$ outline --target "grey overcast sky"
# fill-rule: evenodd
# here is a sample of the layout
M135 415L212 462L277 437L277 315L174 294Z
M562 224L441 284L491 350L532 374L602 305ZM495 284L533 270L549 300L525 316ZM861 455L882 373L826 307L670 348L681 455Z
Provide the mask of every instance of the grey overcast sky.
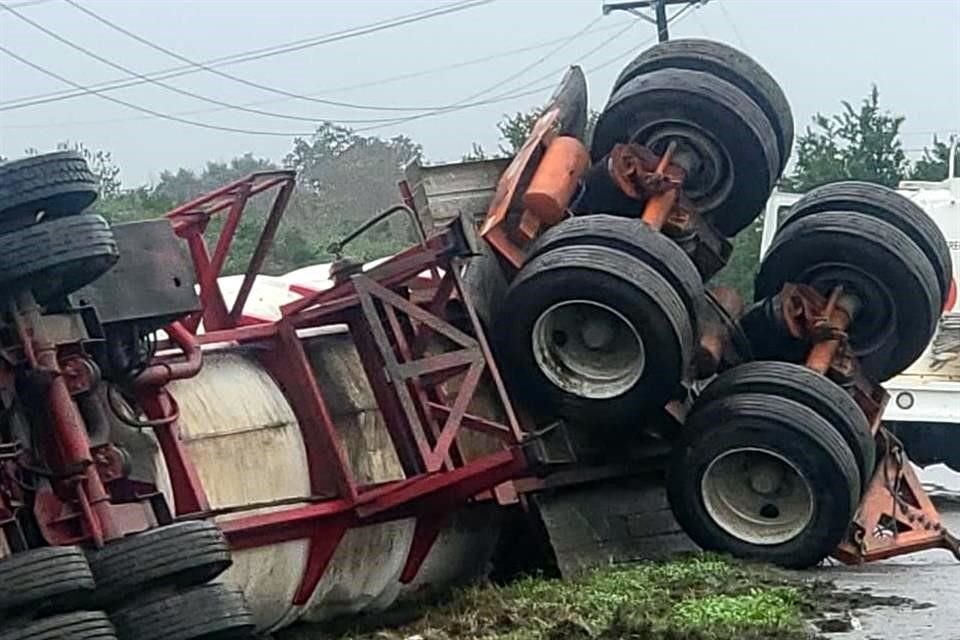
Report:
M588 73L592 105L600 108L619 69L656 34L653 26L622 12L601 18L601 0L497 0L471 8L380 32L222 68L225 72L285 91L338 101L385 107L431 107L481 101L551 85L570 62L600 68ZM860 101L876 82L884 107L905 116L903 143L909 150L923 147L937 131L943 136L960 131L960 0L712 0L678 18L671 30L672 37L707 37L738 46L763 64L784 87L800 129L818 112L836 112L842 100ZM263 136L210 130L158 119L91 95L10 110L13 101L72 88L0 52L0 156L17 157L28 147L46 150L67 139L112 152L127 187L154 181L163 169L202 167L207 160L223 160L248 152L279 161L291 147L293 135ZM77 0L81 5L128 30L189 59L202 61L318 36L453 3L400 0ZM225 127L293 134L313 130L309 119L341 121L381 119L423 113L350 109L287 98L204 72L164 80L167 84L220 102L294 116L297 120L230 110L147 83L106 94L157 112ZM404 133L422 144L429 161L457 160L476 141L489 149L497 147L496 121L505 113L524 110L543 101L551 91L545 88L536 93L396 124L352 123L355 128L380 126L367 133L384 136ZM63 0L0 0L40 26L114 63L143 74L184 64L106 27ZM73 49L0 9L0 46L77 84L87 86L124 77L124 73ZM399 75L524 48L530 49L465 67L389 82Z

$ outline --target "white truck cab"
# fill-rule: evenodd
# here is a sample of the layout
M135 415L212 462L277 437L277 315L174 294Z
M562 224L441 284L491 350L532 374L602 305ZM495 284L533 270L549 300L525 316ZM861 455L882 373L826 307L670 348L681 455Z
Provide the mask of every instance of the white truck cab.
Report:
M960 177L955 175L955 168L951 162L949 178L940 182L902 181L897 191L914 201L936 222L950 246L953 267L951 294L945 306L936 335L920 358L901 374L884 384L891 397L883 419L905 443L912 460L924 466L942 462L960 472L960 302L958 294L960 279ZM802 195L775 191L767 203L761 239L761 256L765 254L785 213Z

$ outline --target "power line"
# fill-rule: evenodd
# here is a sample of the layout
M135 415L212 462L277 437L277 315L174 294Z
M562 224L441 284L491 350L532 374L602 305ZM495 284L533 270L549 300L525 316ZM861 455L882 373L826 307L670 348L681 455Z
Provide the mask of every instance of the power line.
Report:
M679 13L675 13L673 17L667 18L667 5L684 4L688 6L693 3L704 4L710 0L630 0L610 3L604 2L602 6L602 13L606 14L616 11L625 11L640 18L656 25L658 38L661 43L669 40L669 33L668 26ZM655 17L650 17L640 9L652 9Z
M41 73L84 92L136 111L158 118L205 129L262 136L283 137L308 137L315 132L287 132L255 130L223 126L185 119L175 115L161 112L117 98L106 93L108 89L93 87L85 87L55 72L33 62L14 52L0 44L0 52ZM382 128L426 117L440 115L469 108L501 102L538 93L553 88L553 85L545 85L519 92L499 95L489 99L450 107L446 109L394 120L380 125L354 130L360 132ZM608 45L633 27L635 22L618 31L614 36L582 55L579 59L584 59ZM631 48L604 62L587 70L589 74L621 60L637 48L635 44ZM688 5L671 16L670 22L680 19L692 5ZM646 46L647 42L638 46Z
M181 95L229 109L258 115L283 119L316 123L325 118L319 117L308 117L285 114L259 109L236 105L175 86L156 79L150 78L135 70L115 62L75 43L15 10L0 1L0 7L24 22L55 40L95 60L129 75ZM379 122L383 119L340 119L346 123L364 123ZM10 107L0 107L0 111L22 108L23 104ZM418 109L423 111L440 107L432 106Z
M217 125L181 118L175 115L161 112L108 95L102 90L92 90L91 93L103 99L151 116L196 127L226 132L261 136L284 137L310 137L315 132L288 132L255 130ZM43 74L58 80L63 83L78 89L89 89L57 73L31 61L5 47L0 44L0 52ZM544 86L531 90L499 96L495 98L465 104L449 109L453 111L491 104L529 95L543 90Z
M15 8L23 8L49 3L55 0L25 0L21 2L10 3L8 6Z
M718 3L725 20L731 28L738 42L739 46L743 49L747 49L746 43L738 27L729 12L724 1L720 0Z
M576 32L572 34L558 45L530 63L521 68L507 77L499 80L494 84L488 87L466 97L454 105L467 102L507 84L520 77L556 54L578 38L599 22L603 16L599 16ZM628 25L624 30L617 33L622 33L633 25Z
M53 71L39 65L19 55L0 44L0 52L43 74L58 80L63 83L106 100L125 107L163 119L203 128L235 133L243 133L251 135L290 137L294 136L311 135L308 133L273 132L242 129L210 124L186 119L153 110L115 97L107 94L102 90L85 87Z
M465 10L494 2L497 0L464 0L443 7L425 10L360 26L269 47L251 50L204 61L205 67L219 67L253 61L366 35L413 23L436 16ZM66 99L90 94L92 89L111 91L145 84L143 80L114 79L75 91L68 90L28 96L0 103L0 107L15 104L19 106L32 106L59 99ZM188 65L169 68L145 74L151 78L164 80L199 73L202 69Z
M355 132L367 132L430 117L437 116L460 110L457 106L449 109L410 116L396 119L389 123L356 129ZM638 45L633 45L628 49L593 67L587 69L586 73L593 73L621 61L640 47L645 47L658 39L659 35L659 30L658 35ZM584 60L608 45L633 28L637 23L633 21L617 32L609 39L580 56L580 60ZM555 88L555 84L550 84L508 96L493 96L490 101L503 101L527 95L531 95ZM679 9L666 20L668 25L680 21L691 8L701 6L693 1ZM528 85L554 77L568 68L566 65L532 81Z
M69 5L110 28L144 45L191 66L226 79L267 92L295 99L332 106L363 110L386 111L421 111L439 108L435 105L423 107L409 107L387 106L360 104L319 98L312 96L300 94L252 81L220 70L182 55L177 52L162 46L127 29L107 19L95 12L81 5L74 0L63 0ZM295 117L263 111L263 115L298 120L304 119ZM139 74L132 74L139 78L154 82L156 81Z
M492 54L387 77L377 78L358 83L338 86L327 89L324 93L332 93L373 86L381 86L397 82L477 65L491 61L542 49L567 40L571 36L564 36L513 49L502 51ZM121 118L51 123L51 122L16 125L5 125L0 128L9 129L26 129L49 128L57 126L88 126L148 120L154 116L141 115L127 118ZM212 107L175 112L171 115L187 116L224 111L224 107ZM287 102L291 98L275 98L242 103L238 106L256 106L281 102ZM604 33L622 25L618 23L615 23L589 30L588 33Z
M366 124L388 122L393 119L388 117L359 119L314 117L297 116L241 106L183 89L161 81L147 77L134 70L113 61L72 42L68 39L36 22L0 2L1 7L31 26L59 42L89 57L118 70L175 93L225 108L269 117L315 123L325 120L335 120L339 123L348 124ZM421 112L446 109L452 105L433 105L422 107L401 109L405 111L417 110ZM566 43L580 34L582 30L567 38ZM20 107L0 107L1 111ZM471 100L485 92L470 96Z
M371 131L426 118L433 117L460 110L460 106L454 105L449 108L395 119L384 124L360 128L355 131L362 132ZM609 39L602 42L597 46L580 56L580 60L588 58L617 39L633 28L636 23L631 22L618 31ZM519 95L514 95L509 98L505 98L503 94L494 96L490 99L499 101L498 98L510 99L524 95L532 95L554 87L556 85L551 84L526 91ZM553 70L527 83L527 86L555 77L566 70L569 64L561 68Z

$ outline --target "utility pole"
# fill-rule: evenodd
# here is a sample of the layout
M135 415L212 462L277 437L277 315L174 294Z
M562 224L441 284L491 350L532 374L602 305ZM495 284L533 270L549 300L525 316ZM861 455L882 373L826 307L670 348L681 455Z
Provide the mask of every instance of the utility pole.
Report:
M669 39L668 26L668 20L666 12L667 5L678 5L694 4L699 0L642 0L638 1L604 2L602 9L604 16L614 11L627 11L657 25L659 42L664 42ZM655 17L651 17L640 10L653 8Z

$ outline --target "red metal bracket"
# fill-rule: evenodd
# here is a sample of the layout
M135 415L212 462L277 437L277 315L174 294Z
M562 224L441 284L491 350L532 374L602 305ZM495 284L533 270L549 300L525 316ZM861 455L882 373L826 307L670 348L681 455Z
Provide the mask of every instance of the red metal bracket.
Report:
M938 512L920 482L912 466L906 458L901 445L886 433L884 439L889 449L878 467L854 519L850 537L834 552L834 556L845 563L852 564L875 561L929 549L947 549L960 561L960 542L943 527Z
M402 584L408 584L414 580L440 533L450 523L451 519L449 512L435 512L417 519L410 548L402 571L399 580Z
M198 282L202 311L185 320L186 326L195 331L202 320L207 330L223 329L237 326L255 279L268 253L295 184L296 172L287 170L256 172L181 205L166 214L178 235L187 241ZM255 249L245 271L244 278L232 307L228 312L222 292L217 282L228 257L239 223L250 197L278 188ZM212 257L203 236L212 217L224 211L228 211Z
M852 391L853 397L865 414L875 435L881 427L881 419L889 396L882 386L870 382L861 375L856 358L849 352L846 331L851 319L841 305L842 289L836 288L828 299L809 285L799 285L787 283L777 296L786 328L793 337L809 342L812 346L806 358L806 366L839 382Z
M441 525L439 516L525 472L526 462L521 449L521 431L480 324L462 283L458 256L471 251L466 229L447 228L376 266L326 290L290 289L302 297L282 307L280 320L274 321L243 314L243 307L270 244L293 185L293 172L269 172L252 175L184 205L167 214L179 236L187 241L199 283L202 312L182 322L194 344L227 343L259 346L261 360L276 380L297 416L306 448L312 495L302 498L310 504L254 515L239 515L220 524L234 548L243 549L298 539L310 540L308 562L295 599L302 604L311 595L347 528L413 516L422 523L403 577L412 580L437 534L424 528ZM338 323L347 323L407 478L374 486L358 485L298 332ZM279 189L235 303L228 311L217 282L249 197L275 187ZM177 478L174 486L178 513L199 517L211 515L197 477L171 423L158 430L164 455ZM501 444L499 450L466 461L457 449L457 436L463 428L485 433ZM503 422L471 414L469 408L482 380L490 380L502 406ZM160 389L145 387L139 400L153 417L170 415L174 408L164 405ZM451 325L444 316L447 304L455 295L471 322L472 335ZM212 214L227 212L212 256L203 237ZM205 330L197 336L201 319Z
M336 550L350 526L351 522L350 514L346 513L326 520L310 538L309 548L304 573L292 601L294 605L306 605L324 574Z

